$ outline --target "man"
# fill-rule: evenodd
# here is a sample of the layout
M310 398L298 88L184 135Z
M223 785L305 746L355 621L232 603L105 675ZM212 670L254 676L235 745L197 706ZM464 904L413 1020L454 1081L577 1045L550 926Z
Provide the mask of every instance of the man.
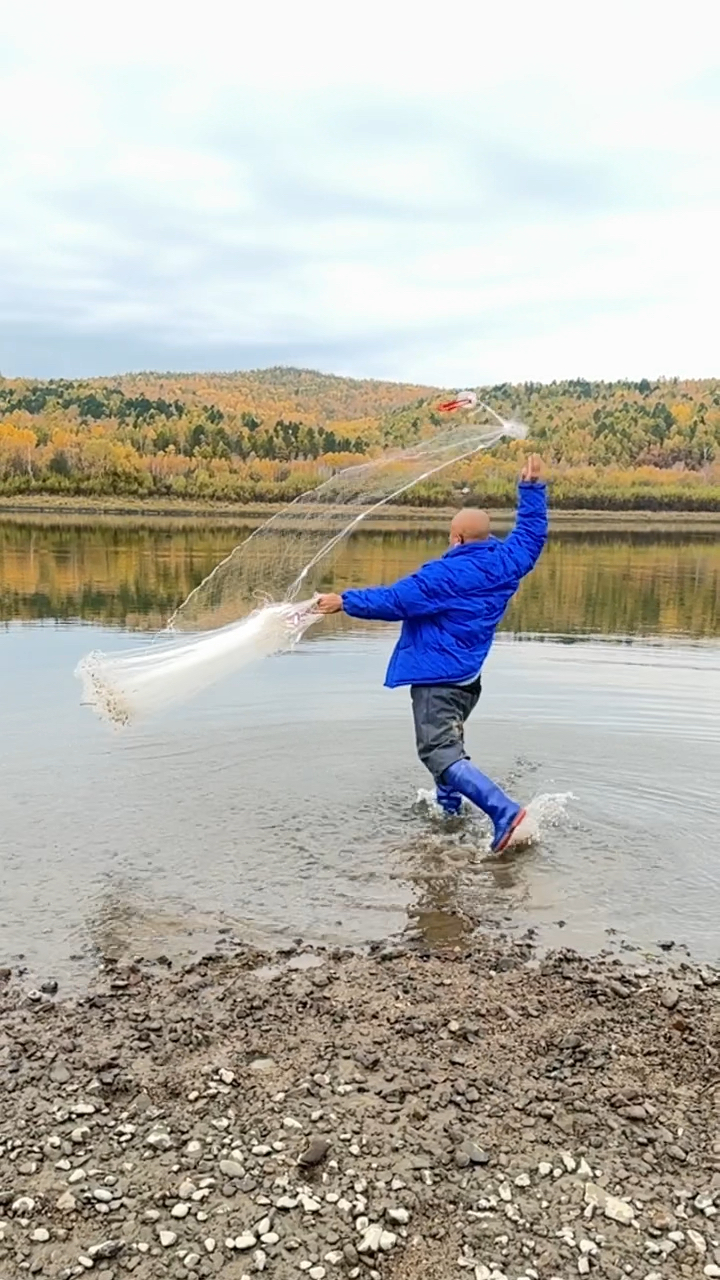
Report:
M502 541L491 535L487 512L467 508L456 513L450 528L450 548L445 554L394 585L320 595L315 605L323 615L343 611L350 616L372 620L403 621L401 634L390 661L385 682L387 687L410 685L418 754L435 779L438 803L449 814L459 813L464 795L490 817L494 827L493 852L507 848L526 811L469 761L464 745L464 724L480 698L482 669L498 625L522 578L533 569L547 540L547 504L542 461L538 455L528 456L520 476L518 513L514 530Z

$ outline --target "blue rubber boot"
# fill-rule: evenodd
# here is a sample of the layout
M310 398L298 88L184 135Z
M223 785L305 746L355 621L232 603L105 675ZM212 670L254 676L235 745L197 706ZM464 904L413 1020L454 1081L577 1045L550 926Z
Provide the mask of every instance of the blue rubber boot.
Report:
M462 806L462 795L451 787L444 786L438 782L436 789L436 799L437 803L448 816L459 816Z
M493 852L500 852L507 847L513 832L525 816L525 810L504 793L501 788L474 766L470 760L463 758L447 768L439 780L441 786L458 791L490 817L494 827Z

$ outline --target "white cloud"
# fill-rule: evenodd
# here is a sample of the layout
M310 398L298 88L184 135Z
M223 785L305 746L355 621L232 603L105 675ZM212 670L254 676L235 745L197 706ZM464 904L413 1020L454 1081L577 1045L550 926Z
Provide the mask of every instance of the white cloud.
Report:
M104 5L25 2L7 18L0 61L0 280L0 369L6 373L69 374L113 371L132 361L169 367L242 367L266 359L444 383L567 376L709 375L718 373L715 309L720 277L716 227L720 225L718 20L715 3L689 3L672 28L651 4L514 3L494 8L449 2L439 8L373 0L355 10L329 3L247 5L209 0L200 9L153 0Z

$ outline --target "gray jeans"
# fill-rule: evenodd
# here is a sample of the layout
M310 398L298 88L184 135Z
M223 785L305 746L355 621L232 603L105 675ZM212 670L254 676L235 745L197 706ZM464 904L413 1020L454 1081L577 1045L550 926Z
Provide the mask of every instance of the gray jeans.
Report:
M411 695L415 727L417 751L420 759L437 781L449 766L466 757L464 742L464 724L477 704L481 693L481 680L479 676L471 685L415 685L411 687Z

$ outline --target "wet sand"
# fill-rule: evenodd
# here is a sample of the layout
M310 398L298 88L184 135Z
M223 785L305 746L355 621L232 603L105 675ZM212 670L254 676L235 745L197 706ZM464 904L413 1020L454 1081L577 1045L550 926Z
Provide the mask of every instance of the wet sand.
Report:
M218 1275L233 1280L264 1273L273 1278L425 1280L566 1280L575 1275L652 1280L720 1276L716 1201L720 1204L720 1005L717 971L693 966L675 951L640 968L609 954L587 959L568 950L536 955L530 940L478 938L460 949L431 954L415 941L358 952L305 950L299 945L269 958L227 937L214 953L185 968L105 963L90 993L74 1002L27 988L22 974L3 971L1 989L0 1275L6 1280L28 1274L63 1280L89 1272L105 1280Z

